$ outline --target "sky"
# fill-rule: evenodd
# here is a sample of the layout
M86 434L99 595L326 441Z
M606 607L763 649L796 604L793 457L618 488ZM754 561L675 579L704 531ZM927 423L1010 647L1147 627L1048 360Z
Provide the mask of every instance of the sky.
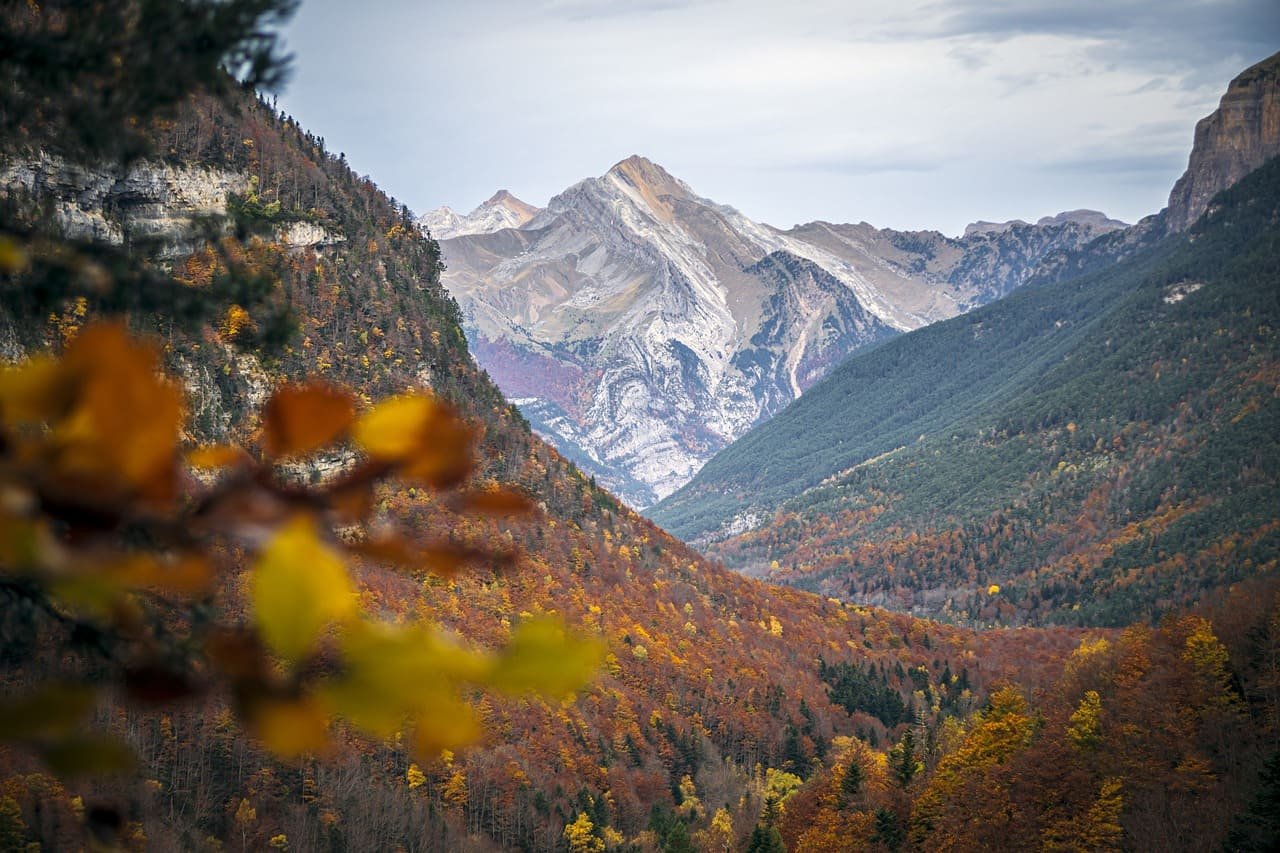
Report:
M1161 209L1187 161L1196 121L1213 110L1230 80L1244 68L1280 49L1280 3L1275 0L515 0L305 0L284 34L295 63L278 105L346 157L352 167L420 214L444 204L464 213L502 188L538 206L581 179L598 175L631 153L650 157L705 196L779 228L817 220L958 233L972 220L1035 219L1064 210L1089 207L1130 222Z

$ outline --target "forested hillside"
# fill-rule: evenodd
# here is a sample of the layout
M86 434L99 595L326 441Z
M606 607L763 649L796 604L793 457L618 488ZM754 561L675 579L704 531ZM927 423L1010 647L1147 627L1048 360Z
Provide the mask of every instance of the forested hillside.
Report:
M455 305L440 288L438 247L414 230L412 216L291 119L221 76L199 87L182 73L197 44L214 70L230 48L204 31L231 11L250 36L261 11L290 5L244 0L159 4L141 29L131 0L85 6L52 2L4 11L33 45L48 37L63 53L0 53L8 78L0 159L0 298L5 366L0 383L0 849L385 850L892 850L1013 844L1050 849L1212 849L1228 837L1259 844L1274 834L1274 771L1251 811L1263 758L1276 744L1277 589L1269 577L1247 582L1159 628L1085 633L1072 627L977 631L764 584L724 570L625 508L536 438L467 356ZM75 142L55 129L105 74L123 104ZM1226 209L1233 240L1199 232L1196 243L1249 250L1256 206L1246 196ZM139 40L112 61L64 63L85 45L66 34ZM151 91L136 79L179 83L177 110L133 115ZM77 83L46 91L30 113L13 108L47 75ZM102 143L114 120L125 129L133 157ZM572 694L598 648L599 669Z
M901 338L848 362L798 403L709 464L701 478L653 515L686 538L707 540L730 517L781 505L762 527L713 547L733 567L772 567L773 577L847 598L977 621L1124 625L1194 602L1207 590L1270 569L1276 561L1280 415L1276 394L1277 260L1280 256L1280 163L1272 162L1220 197L1189 234L1165 239L1121 262L1076 279L1036 284L971 314Z
M167 699L188 689L136 687L137 662L80 637L114 625L114 618L36 607L27 580L5 580L5 745L0 747L5 837L73 848L91 831L126 846L189 849L231 844L322 849L557 848L569 825L593 843L649 848L714 831L748 838L770 796L784 797L828 752L832 737L860 735L883 747L915 720L933 727L982 703L990 680L1001 676L1032 684L1049 677L1075 638L1061 631L1022 638L983 636L767 587L719 569L623 507L536 439L467 356L454 305L439 286L438 248L414 229L408 213L263 100L198 96L151 127L155 157L125 165L81 161L51 146L13 143L5 153L5 350L15 358L47 348L59 354L100 316L125 316L134 332L161 343L168 370L183 378L188 405L186 442L267 442L262 402L283 382L316 375L352 388L361 407L410 387L428 387L478 427L481 467L467 489L481 494L501 483L535 497L537 512L516 523L465 510L454 494L394 483L376 495L374 526L389 523L446 546L460 566L425 563L433 572L353 559L362 609L397 624L421 617L485 647L503 644L524 623L551 612L605 645L604 665L594 685L576 703L478 692L467 697L489 740L467 754L423 754L399 735L384 744L338 725L339 753L282 762L240 730L236 697L198 694L184 701ZM102 686L91 727L120 739L137 755L136 773L56 779L38 755L53 755L63 730L40 730L39 750L13 728L50 677ZM357 451L341 446L306 463L286 464L279 475L322 484L350 470ZM879 700L829 699L817 656L828 666L856 666ZM253 620L233 571L208 601L246 622ZM179 204L211 186L230 190L194 221ZM912 696L921 686L948 699L945 711ZM70 251L101 260L67 269ZM205 652L181 645L173 651L198 663Z

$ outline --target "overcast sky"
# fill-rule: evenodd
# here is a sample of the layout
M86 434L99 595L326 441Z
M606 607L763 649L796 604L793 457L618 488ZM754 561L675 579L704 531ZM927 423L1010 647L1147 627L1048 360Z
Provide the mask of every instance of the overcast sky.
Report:
M279 104L392 195L419 213L446 204L464 213L502 187L537 205L584 177L598 175L631 153L647 155L710 199L733 205L752 218L783 227L818 219L958 233L968 221L1036 217L1086 206L1132 222L1163 207L1172 184L1185 167L1196 120L1212 111L1232 76L1280 48L1279 0L699 0L368 0L305 0L286 33L296 70Z

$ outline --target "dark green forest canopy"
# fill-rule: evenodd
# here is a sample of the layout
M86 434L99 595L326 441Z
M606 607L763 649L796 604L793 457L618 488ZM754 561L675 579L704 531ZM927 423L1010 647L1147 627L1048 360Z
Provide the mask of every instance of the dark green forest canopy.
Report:
M1116 527L1173 509L1194 508L1145 538L1115 547L1108 566L1115 572L1143 567L1184 551L1195 552L1233 534L1249 545L1232 559L1217 583L1275 559L1276 540L1269 528L1278 504L1280 414L1274 393L1280 220L1280 163L1273 161L1218 197L1207 215L1186 235L1168 236L1127 259L1075 279L1034 283L995 304L902 337L851 359L781 414L714 458L691 483L651 511L653 519L692 542L713 535L727 521L747 511L778 521L721 549L729 563L805 562L791 546L820 536L824 549L845 549L865 540L959 528L970 544L984 540L983 525L1019 524L1027 528L1022 547L977 561L984 583L1051 560L1063 547L1061 537L1033 541L1050 524L1072 524L1091 492L1107 486L1106 520ZM1117 592L1115 603L1095 602L1095 618L1109 624L1152 614L1171 589ZM863 510L875 516L850 530L831 532L841 513ZM831 559L819 574L840 575L839 560ZM877 567L857 565L857 576L869 576Z

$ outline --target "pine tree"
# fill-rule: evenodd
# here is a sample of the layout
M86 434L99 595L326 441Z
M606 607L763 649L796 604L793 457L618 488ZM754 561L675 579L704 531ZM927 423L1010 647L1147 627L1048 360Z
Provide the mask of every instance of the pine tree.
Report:
M893 853L900 849L906 835L905 830L895 813L884 807L877 809L875 816L875 831L871 839L874 842L882 843Z
M903 788L907 787L914 778L919 769L919 765L916 758L916 747L914 729L909 727L906 731L901 741L890 750L890 763L894 777Z
M776 827L758 826L753 830L746 853L787 853L780 834Z
M1265 762L1259 777L1259 787L1247 811L1236 817L1230 831L1225 849L1242 853L1277 853L1280 849L1280 752L1274 754Z
M840 790L842 802L845 806L861 793L864 777L864 771L856 758L851 757L841 780Z

